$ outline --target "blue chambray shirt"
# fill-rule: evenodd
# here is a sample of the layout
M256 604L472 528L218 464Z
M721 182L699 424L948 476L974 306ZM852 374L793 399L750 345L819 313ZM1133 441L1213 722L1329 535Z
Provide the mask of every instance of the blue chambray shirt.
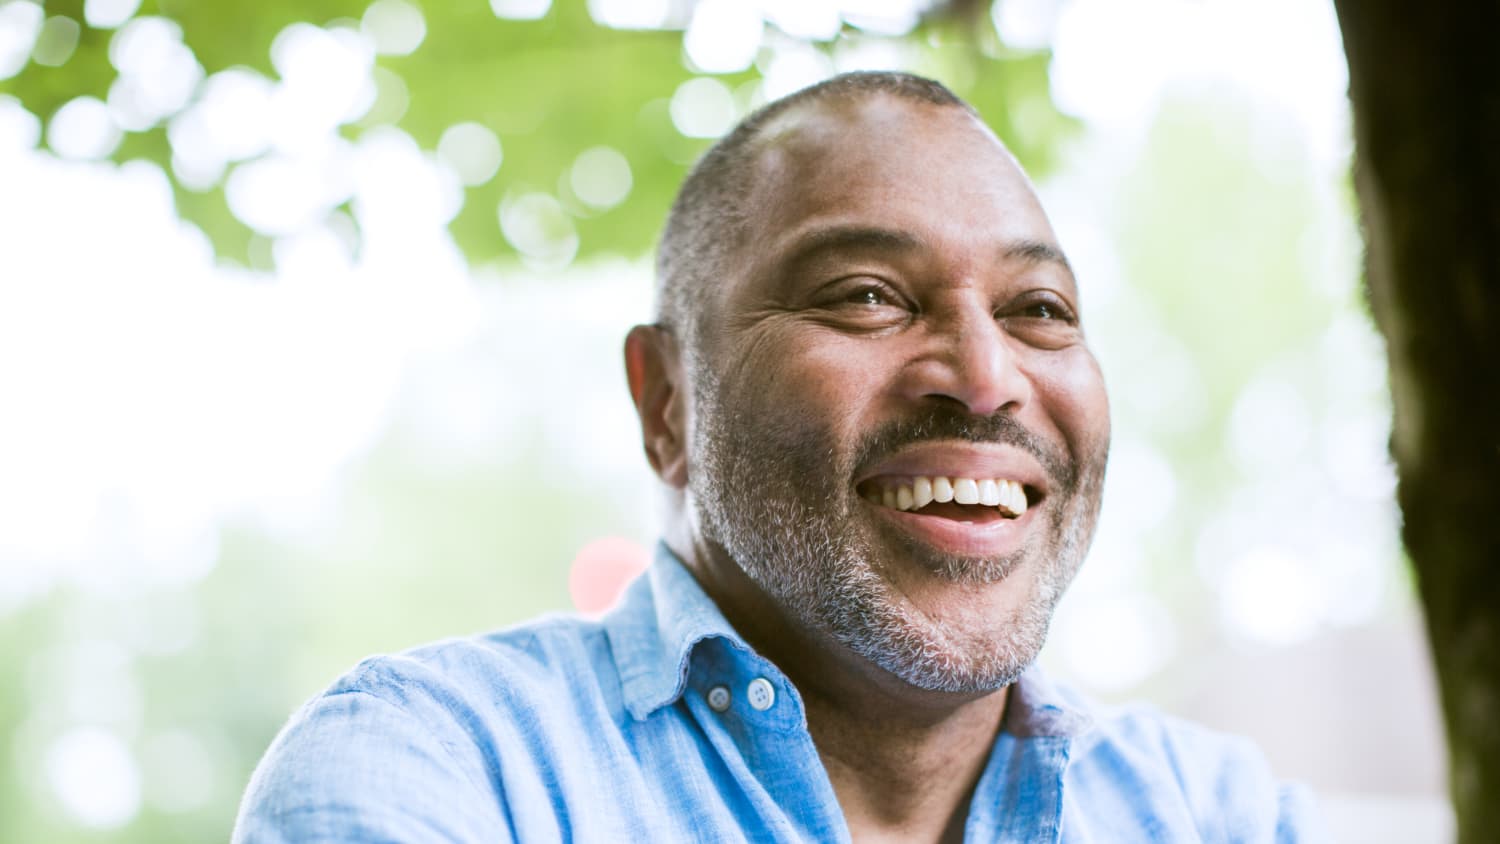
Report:
M661 545L652 568L629 588L620 605L599 621L557 616L478 638L447 641L398 655L369 658L297 712L262 759L245 794L234 834L235 842L330 841L433 842L848 842L851 836L808 730L799 693L776 667L752 651L673 554ZM1279 785L1250 744L1142 708L1111 710L1089 704L1032 670L1012 687L1004 720L971 801L964 839L971 842L1282 842L1311 840L1306 792Z

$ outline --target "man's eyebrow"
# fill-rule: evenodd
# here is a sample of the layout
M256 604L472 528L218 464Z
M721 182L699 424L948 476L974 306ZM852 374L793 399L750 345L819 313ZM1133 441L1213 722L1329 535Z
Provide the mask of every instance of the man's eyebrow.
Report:
M914 234L900 229L858 225L837 225L813 230L798 238L788 252L785 263L794 264L827 252L861 249L886 252L912 252L926 247L926 241ZM1071 264L1059 248L1045 241L1030 239L1020 239L1005 243L1001 250L1001 257L1008 261L1020 261L1030 264L1054 263L1073 275Z
M1018 260L1033 264L1044 263L1056 263L1073 276L1072 267L1064 254L1055 246L1044 241L1028 240L1020 240L1009 243L1003 251L1003 257L1008 260Z
M825 252L862 249L889 252L915 251L923 246L924 242L915 235L901 230L870 226L839 225L816 229L798 238L790 249L786 259L787 264L799 262Z

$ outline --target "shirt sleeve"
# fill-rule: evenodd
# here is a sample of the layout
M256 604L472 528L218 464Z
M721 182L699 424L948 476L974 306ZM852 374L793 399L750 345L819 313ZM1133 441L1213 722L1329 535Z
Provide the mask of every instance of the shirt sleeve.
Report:
M1308 788L1276 778L1265 755L1249 741L1163 714L1148 706L1129 706L1105 711L1080 745L1068 771L1071 782L1079 786L1074 798L1081 811L1072 818L1076 825L1097 830L1105 818L1123 828L1145 831L1142 839L1167 841L1190 840L1223 844L1308 844L1329 840ZM1134 840L1126 833L1103 840Z
M1279 844L1305 844L1330 840L1316 807L1314 797L1309 789L1302 784L1282 782L1278 790L1278 816L1275 841Z
M1190 750L1181 743L1174 752L1198 818L1199 829L1205 840L1220 840L1237 844L1310 844L1328 841L1311 792L1304 784L1277 779L1262 751L1246 739L1218 734L1193 725L1195 747ZM1200 789L1194 781L1213 784L1212 789Z
M447 741L436 731L440 726L370 692L352 689L327 693L306 705L282 731L258 765L242 802L233 837L234 844L277 844L283 842L514 842L504 805L481 760L459 742Z

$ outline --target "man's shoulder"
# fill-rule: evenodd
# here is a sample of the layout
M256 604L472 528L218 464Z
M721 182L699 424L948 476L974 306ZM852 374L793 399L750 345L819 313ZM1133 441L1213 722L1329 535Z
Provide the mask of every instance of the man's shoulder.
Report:
M313 700L349 694L367 695L403 709L490 707L526 707L545 700L555 704L559 695L590 695L618 701L619 683L607 635L601 623L576 616L555 614L484 634L443 639L395 653L375 655L363 659Z
M508 788L531 789L532 783L502 770L502 760L540 759L553 771L568 758L550 747L557 735L599 735L601 726L624 718L607 638L598 623L575 617L553 616L488 634L444 640L398 653L367 657L300 708L286 724L258 766L242 804L235 840L503 840L511 822L505 798Z
M351 758L384 759L402 757L412 747L430 744L467 765L477 779L486 779L502 753L520 753L552 734L624 721L619 679L613 666L608 639L598 622L557 614L486 634L440 640L396 653L368 656L302 705L283 728L261 765L326 752Z
M1151 762L1185 773L1233 772L1270 777L1269 767L1262 753L1249 739L1213 728L1163 711L1149 703L1131 702L1122 704L1088 704L1092 727L1084 733L1075 747L1075 761L1085 760L1095 755L1112 756L1127 754L1138 762Z
M1076 691L1068 690L1069 694L1090 717L1091 727L1087 732L1093 743L1119 742L1162 749L1181 744L1213 747L1240 744L1244 739L1168 712L1151 703L1136 700L1117 703L1108 703L1091 700Z
M1106 793L1123 795L1138 808L1146 803L1172 804L1151 806L1158 815L1182 808L1191 816L1200 833L1212 840L1264 839L1281 841L1317 839L1309 830L1314 822L1311 793L1303 786L1278 779L1261 750L1247 738L1212 728L1141 703L1114 705L1080 703L1090 712L1090 726L1073 743L1068 776L1096 799L1107 800Z

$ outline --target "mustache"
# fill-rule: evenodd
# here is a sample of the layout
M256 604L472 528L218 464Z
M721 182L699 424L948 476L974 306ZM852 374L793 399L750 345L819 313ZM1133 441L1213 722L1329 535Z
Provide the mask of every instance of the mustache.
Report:
M987 416L975 416L947 406L935 406L914 417L887 422L862 439L855 465L861 467L870 465L916 443L939 440L959 440L977 443L992 443L1012 446L1031 454L1042 466L1054 488L1066 494L1076 490L1079 474L1076 463L1064 450L1027 428L1008 413L998 413Z

